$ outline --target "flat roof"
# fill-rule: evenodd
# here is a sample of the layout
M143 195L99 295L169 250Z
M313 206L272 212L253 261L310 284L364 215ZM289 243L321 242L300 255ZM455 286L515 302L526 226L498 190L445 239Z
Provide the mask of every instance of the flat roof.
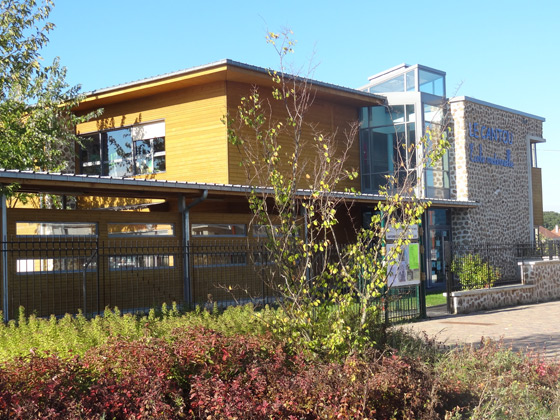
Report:
M381 80L386 78L389 79L396 75L404 73L407 71L412 70L417 68L423 70L444 76L447 74L443 71L420 64L411 65L404 63L398 65L382 71L373 75L367 78L371 82L373 82L376 78ZM370 85L371 83L367 83Z
M263 194L270 194L274 190L269 187L254 187L247 185L204 183L135 178L41 172L0 169L0 184L11 184L16 183L20 185L19 192L36 193L46 193L61 195L108 196L163 199L184 196L198 197L205 189L214 196L245 196L252 191ZM350 201L368 203L383 201L384 196L376 194L357 194L338 192L335 196L341 198L346 198ZM472 201L464 201L445 199L424 199L438 207L477 207L479 203ZM310 195L313 191L306 189L299 189L298 193L302 198Z
M467 96L461 96L457 97L449 98L449 102L455 102L466 101L498 109L523 116L545 122L546 120L545 118L532 114L527 113L510 108L498 105L471 97Z

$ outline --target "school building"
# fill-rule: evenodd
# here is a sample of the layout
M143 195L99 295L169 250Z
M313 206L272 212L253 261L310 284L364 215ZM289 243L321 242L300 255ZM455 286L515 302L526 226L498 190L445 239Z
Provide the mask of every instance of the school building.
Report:
M79 310L96 314L109 305L130 311L175 302L191 304L241 299L242 292L263 298L268 292L266 284L253 280L255 271L266 265L264 249L249 248L248 239L259 237L263 233L250 227L251 214L247 201L248 185L238 149L229 142L223 116L236 111L241 99L256 86L263 98L270 98L272 114L283 115L271 95L273 84L267 69L227 60L90 92L76 110L79 114L103 107L102 116L75 128L83 142L67 174L0 170L0 184L18 183L22 192L61 196L61 209L9 208L4 197L2 209L2 299L5 317L14 318L20 305L43 316ZM341 223L339 236L347 241L345 224L366 221L380 199L379 190L387 175L399 171L394 161L401 144L419 144L421 136L451 127L452 145L438 165L417 169L416 195L431 202L415 242L420 244L416 270L424 271L402 286L442 287L446 282L453 247L492 243L531 244L542 221L541 169L537 167L536 146L543 141L543 118L468 97L446 98L445 72L418 65L401 65L370 77L367 84L357 90L312 80L314 100L306 119L319 131L337 133L342 142L342 129L359 120L359 136L349 153L348 168L358 168L360 176L340 187L352 187L361 192L352 197L352 218ZM240 294L231 298L236 286Z

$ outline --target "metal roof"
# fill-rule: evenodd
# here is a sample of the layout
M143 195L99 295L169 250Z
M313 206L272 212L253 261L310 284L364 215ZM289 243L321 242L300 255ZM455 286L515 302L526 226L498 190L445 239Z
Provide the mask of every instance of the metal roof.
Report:
M39 192L63 195L81 195L120 196L162 198L187 194L198 194L206 189L211 193L220 193L224 195L231 195L242 196L254 191L260 194L268 194L273 193L272 187L226 184L193 182L121 177L57 173L0 169L0 183L6 184L19 183L21 192ZM334 196L360 202L376 202L383 201L384 197L378 194L336 192ZM462 207L468 208L479 206L478 202L431 198L422 201L431 201L433 206ZM313 191L306 189L300 189L297 194L303 197L309 196Z
M228 59L225 59L206 64L160 75L129 82L84 93L87 97L111 92L152 82L168 79L202 71L215 67L225 65L229 65L248 70L264 74L269 76L269 69L248 64ZM288 76L303 80L309 80L314 85L318 87L322 87L365 96L382 100L386 100L383 96L370 93L351 88L320 81L306 78L295 75L285 74Z

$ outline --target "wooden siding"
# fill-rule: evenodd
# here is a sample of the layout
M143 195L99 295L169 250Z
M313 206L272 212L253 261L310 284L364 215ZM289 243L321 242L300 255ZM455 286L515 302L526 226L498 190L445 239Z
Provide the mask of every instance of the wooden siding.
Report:
M324 99L316 98L305 119L305 124L312 124L313 128L306 126L303 135L306 144L301 161L306 163L308 171L313 175L313 164L317 151L313 144L313 138L314 132L326 135L336 134L336 142L342 147L346 140L345 133L349 130L352 123L358 123L358 106L342 104ZM229 179L232 184L246 184L248 180L244 168L240 166L241 155L237 147L230 145L228 154L229 160ZM248 96L252 90L252 86L247 84L228 82L227 87L227 95L228 111L231 116L235 116L241 97ZM270 103L270 109L264 109L265 113L271 112L274 121L285 121L286 113L280 102L271 98L271 87L260 87L259 92L261 99ZM346 168L359 170L359 143L357 137L353 141L353 145L347 161ZM291 151L292 138L287 133L279 138L282 146L283 159L286 160ZM347 181L340 184L338 189L342 190L346 187L360 188L359 178L353 181ZM309 188L303 178L298 187ZM251 134L247 132L249 139Z
M534 226L544 226L543 206L542 183L542 173L541 168L536 168L531 168L532 184L533 208L533 222Z
M145 176L150 178L196 182L228 183L227 156L228 151L225 125L220 121L226 112L225 82L218 82L140 98L136 100L107 105L101 118L77 126L77 133L80 134L160 120L165 120L166 172Z
M164 303L179 302L183 300L183 275L181 246L181 221L177 213L139 213L125 212L42 210L15 209L8 211L8 297L10 318L17 317L18 306L24 306L28 313L34 312L39 316L48 316L52 314L77 313L79 309L91 313L103 311L106 306L119 308L123 310L156 307ZM16 236L16 222L83 222L96 223L98 237L85 237L37 236L30 232L25 232L33 236ZM135 236L108 237L107 223L148 223L175 224L175 237L149 237ZM151 260L155 256L168 258L169 266L128 266L127 262L144 258ZM63 260L72 264L74 268L58 269ZM84 271L83 265L87 262L89 268Z

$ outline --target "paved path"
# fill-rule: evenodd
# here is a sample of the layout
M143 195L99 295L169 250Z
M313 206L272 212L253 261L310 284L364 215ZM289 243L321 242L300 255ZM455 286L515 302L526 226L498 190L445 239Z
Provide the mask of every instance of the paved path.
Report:
M461 315L435 314L434 318L405 325L418 332L425 331L429 336L446 345L467 344L479 343L482 337L498 340L502 339L505 345L510 346L516 350L533 350L543 353L548 357L560 359L560 301L527 305Z

